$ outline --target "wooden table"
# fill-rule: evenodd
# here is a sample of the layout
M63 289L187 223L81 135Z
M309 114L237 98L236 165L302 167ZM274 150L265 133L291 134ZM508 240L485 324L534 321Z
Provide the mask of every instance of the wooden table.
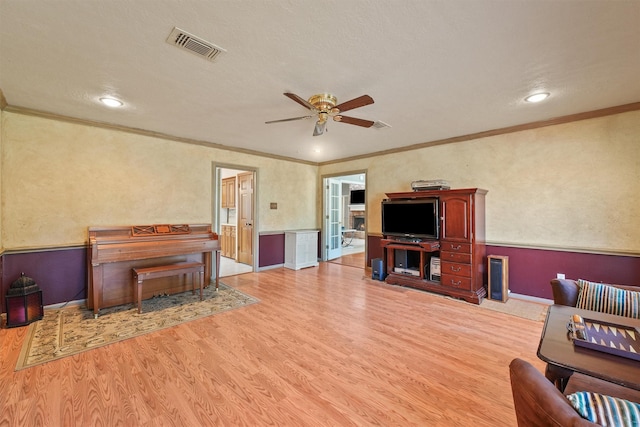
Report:
M549 307L537 353L538 357L548 364L544 375L555 384L557 388L563 391L571 375L576 372L640 391L640 362L623 357L606 353L596 350L575 346L569 336L567 325L572 315L577 314L585 318L613 323L626 326L632 326L640 330L640 320L570 307L559 305L553 305Z

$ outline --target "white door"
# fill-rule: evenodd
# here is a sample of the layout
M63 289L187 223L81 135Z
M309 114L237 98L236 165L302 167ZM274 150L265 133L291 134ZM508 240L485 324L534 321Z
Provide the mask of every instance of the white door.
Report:
M341 211L342 199L341 189L342 185L340 181L329 178L324 182L325 188L325 225L326 235L324 241L327 255L326 259L331 260L341 256L342 240L342 223L341 221L342 215Z

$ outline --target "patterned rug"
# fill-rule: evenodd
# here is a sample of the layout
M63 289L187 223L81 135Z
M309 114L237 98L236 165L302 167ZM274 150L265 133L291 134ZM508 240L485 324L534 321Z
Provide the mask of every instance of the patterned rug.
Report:
M99 318L94 320L93 311L83 306L74 306L58 309L47 309L42 320L32 323L29 327L16 367L16 371L138 336L211 315L257 303L258 299L220 283L219 291L215 292L215 286L209 286L204 289L203 302L199 298L199 291L194 296L191 291L167 296L156 297L142 301L142 314L137 314L137 305L129 304L101 309Z

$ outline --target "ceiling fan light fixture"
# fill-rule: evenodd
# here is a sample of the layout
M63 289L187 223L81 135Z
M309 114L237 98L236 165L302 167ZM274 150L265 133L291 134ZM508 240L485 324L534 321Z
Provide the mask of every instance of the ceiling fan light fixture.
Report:
M322 121L324 120L319 119L315 124L313 136L318 136L322 135L328 130L326 126L327 124L327 120Z
M335 107L337 102L337 98L333 95L326 93L322 93L324 94L319 94L311 96L308 101L313 106L318 110L322 112L328 113Z
M544 92L540 92L542 93L537 93L530 95L525 98L525 102L534 103L540 102L544 100L550 96L550 93Z
M373 126L375 122L348 116L342 116L341 112L350 110L368 105L373 104L374 100L369 95L365 95L337 104L337 97L331 94L325 93L313 95L307 100L291 92L285 92L284 95L305 108L309 109L312 113L316 114L318 119L315 125L313 136L318 136L327 131L326 124L329 118L333 118L334 121L368 128ZM285 119L267 121L266 124L291 121L309 118L314 116L304 116Z

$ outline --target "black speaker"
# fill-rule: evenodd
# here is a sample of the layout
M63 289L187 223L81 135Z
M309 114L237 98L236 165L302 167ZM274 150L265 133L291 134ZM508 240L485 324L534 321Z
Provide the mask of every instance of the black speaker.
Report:
M394 249L394 267L401 269L420 269L420 253L419 251L399 249Z
M402 268L404 269L408 268L408 251L403 249L395 249L394 252L394 267L398 268Z
M371 263L372 269L372 279L377 280L383 281L386 277L384 269L384 264L383 259L379 258L374 258L376 259L372 259Z
M508 256L488 255L488 271L489 281L487 294L488 299L504 302L508 299Z

